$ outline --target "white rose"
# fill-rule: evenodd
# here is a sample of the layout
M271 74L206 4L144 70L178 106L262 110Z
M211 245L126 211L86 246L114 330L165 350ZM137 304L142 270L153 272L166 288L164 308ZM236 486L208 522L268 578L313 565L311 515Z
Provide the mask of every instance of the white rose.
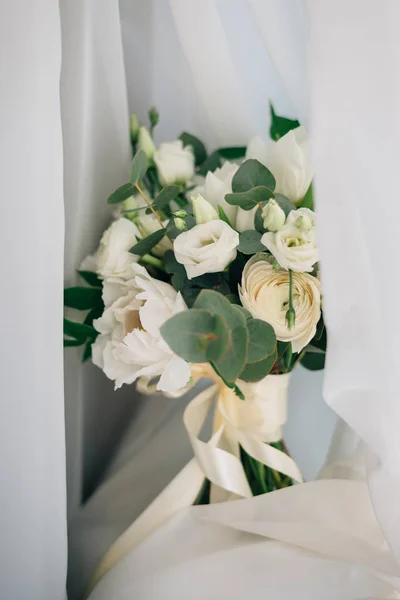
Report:
M255 138L249 143L246 154L246 158L254 158L258 160L270 170L276 179L276 185L275 192L282 194L291 200L294 204L298 204L304 197L310 185L312 178L312 173L310 164L307 133L304 127L301 126L291 131L290 131L276 142L264 142L259 138Z
M185 183L193 178L195 171L195 165L194 156L191 146L184 147L182 140L177 140L169 143L162 143L154 155L154 161L156 165L160 182L164 185L176 183Z
M293 352L300 352L311 340L315 334L321 311L320 284L317 278L305 273L293 273L293 305L296 315L295 325L289 330L286 321L286 315L289 303L289 273L284 270L275 270L270 263L266 254L260 253L250 259L243 270L241 286L239 286L239 293L242 304L254 317L266 321L273 327L278 340L292 343Z
M96 339L92 347L93 362L102 369L108 378L115 381L116 390L124 384L130 384L142 376L151 377L160 377L157 388L166 392L173 393L186 385L190 378L190 365L173 353L160 334L160 328L172 315L187 309L180 293L176 292L171 285L152 278L142 266L133 264L134 276L130 281L113 280L105 296L112 300L111 288L114 292L119 288L119 297L107 306L101 318L94 321L94 326L100 334ZM110 285L105 281L104 286Z
M130 253L129 250L137 241L137 237L140 237L139 232L135 224L124 218L120 218L112 223L112 225L104 232L96 255L97 269L98 274L103 278L112 277L119 277L125 279L131 278L132 274L131 265L138 261L139 257Z
M315 216L312 210L303 208L295 211L291 211L288 216L285 224L278 232L267 232L262 236L261 241L273 255L281 267L285 269L289 269L295 272L311 272L315 264L319 259L319 252L316 241L315 222ZM303 225L305 220L312 227L305 231ZM297 227L300 224L302 228Z
M228 224L221 220L214 220L206 223L197 225L188 231L180 234L174 241L174 250L175 256L178 262L184 265L189 279L208 273L222 272L228 264L236 258L237 253L236 249L239 243L239 234L231 228Z

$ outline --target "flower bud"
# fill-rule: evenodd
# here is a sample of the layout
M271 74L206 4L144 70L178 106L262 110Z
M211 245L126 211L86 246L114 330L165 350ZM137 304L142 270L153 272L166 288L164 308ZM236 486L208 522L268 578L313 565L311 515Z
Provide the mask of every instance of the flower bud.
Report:
M289 308L286 313L286 320L287 326L289 330L293 329L295 325L296 315L294 308Z
M156 150L154 143L150 134L146 128L142 126L139 130L138 141L138 148L144 151L148 159L151 160L153 157Z
M175 218L174 219L174 224L177 229L181 231L185 230L186 228L186 222L181 218L177 217Z
M188 213L184 210L183 209L179 209L173 213L175 217L183 218L187 217Z
M198 194L192 197L192 202L195 219L197 224L201 224L210 221L220 219L216 211L210 203L206 200L205 200L201 194Z
M299 230L307 233L308 232L315 226L315 221L305 214L301 214L295 221L295 225Z
M138 121L136 114L132 114L130 117L130 130L131 138L132 142L136 142L138 137L139 132L139 128Z
M286 217L284 211L274 199L270 199L268 203L263 207L262 213L263 223L265 228L272 232L275 232L282 228L285 223Z

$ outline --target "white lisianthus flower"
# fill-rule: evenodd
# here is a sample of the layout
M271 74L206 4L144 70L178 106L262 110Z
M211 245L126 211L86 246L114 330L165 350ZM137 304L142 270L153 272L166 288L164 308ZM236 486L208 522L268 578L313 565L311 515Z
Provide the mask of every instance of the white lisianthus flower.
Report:
M218 220L219 217L216 211L210 203L204 199L202 195L199 193L192 197L192 203L194 215L197 224L205 223L211 220Z
M248 230L254 230L255 228L254 224L255 214L259 206L255 206L255 207L248 211L246 211L239 207L236 218L236 227L237 231L242 232Z
M178 262L184 265L189 279L208 273L222 272L236 257L237 253L236 249L239 244L239 234L231 228L228 224L221 220L213 220L205 223L197 225L188 231L180 234L174 241L174 250L175 256Z
M125 384L131 384L142 376L151 378L161 376L156 388L166 392L173 393L185 386L190 378L190 365L172 352L160 333L161 326L173 315L187 309L180 293L176 292L171 285L152 278L142 266L135 264L133 268L133 279L126 281L114 279L111 283L104 282L104 287L108 286L102 296L112 304L107 304L102 317L94 321L94 326L100 334L96 339L92 347L93 362L102 369L108 378L115 381L115 390ZM119 286L119 295L114 301L113 296Z
M242 304L254 317L266 321L273 327L278 340L292 343L293 352L299 352L309 343L316 333L316 327L320 318L321 310L320 283L317 278L305 273L293 273L293 305L296 315L295 324L290 330L285 319L289 304L289 273L284 270L277 270L269 263L267 254L261 253L251 258L244 268L239 293Z
M283 269L291 270L295 272L311 272L315 264L319 259L319 252L316 241L315 222L315 214L311 210L304 208L290 212L284 226L276 232L268 232L263 235L260 242L272 253L276 260ZM305 230L304 222L307 226Z
M127 218L134 222L137 227L141 237L143 238L148 236L161 228L160 224L152 213L146 214L144 210L130 212L126 214ZM123 202L123 209L129 211L148 206L140 194L136 194ZM168 237L164 236L160 242L151 250L157 257L163 257L166 251L172 249L172 244ZM162 224L166 227L168 220L164 220Z
M132 275L132 264L138 261L139 257L129 252L130 248L135 244L140 236L138 229L134 223L124 218L119 218L104 232L96 256L97 272L102 278L115 277L119 277L123 279L130 279Z
M291 131L290 131L276 142L270 141L265 143L258 137L251 140L248 146L246 154L246 158L253 158L258 160L270 170L276 179L276 185L275 192L284 195L295 204L298 204L304 197L310 185L312 178L312 173L310 164L307 133L304 127L301 126Z
M156 165L160 181L163 185L167 185L175 183L183 184L192 179L195 173L195 161L193 152L191 146L184 147L182 140L177 140L167 143L162 143L159 148L154 154L154 161Z
M138 148L144 151L148 159L151 160L155 154L156 148L154 144L153 140L149 132L146 127L143 126L139 128L138 141Z

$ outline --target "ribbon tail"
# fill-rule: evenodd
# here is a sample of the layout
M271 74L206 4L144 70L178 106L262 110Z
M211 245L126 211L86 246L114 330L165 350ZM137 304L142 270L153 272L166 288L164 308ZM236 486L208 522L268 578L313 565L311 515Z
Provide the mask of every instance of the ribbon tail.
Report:
M283 474L288 476L292 479L299 483L304 482L300 471L296 463L292 458L282 451L266 443L237 431L237 437L240 444L247 454L248 454L253 458L274 470L278 471Z

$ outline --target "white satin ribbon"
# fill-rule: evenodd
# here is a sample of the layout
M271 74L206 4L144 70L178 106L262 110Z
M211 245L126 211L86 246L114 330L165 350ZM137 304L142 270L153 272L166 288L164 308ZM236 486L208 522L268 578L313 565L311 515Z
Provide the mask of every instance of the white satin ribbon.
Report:
M183 419L195 456L138 518L109 549L94 573L87 592L87 596L100 579L139 542L181 510L192 505L196 499L206 478L211 482L211 503L219 502L239 497L250 498L252 494L240 457L240 446L254 459L298 482L302 482L301 474L294 460L283 452L268 444L282 439L282 427L286 420L286 404L287 388L290 374L268 376L258 383L237 381L247 400L240 400L235 392L226 386L208 364L197 364L192 366L192 376L194 381L205 378L213 379L214 384L197 395L186 407ZM215 405L213 432L208 442L201 441L199 435L214 401ZM154 394L157 388L149 380L142 378L136 386L141 393ZM181 390L181 395L188 390Z

